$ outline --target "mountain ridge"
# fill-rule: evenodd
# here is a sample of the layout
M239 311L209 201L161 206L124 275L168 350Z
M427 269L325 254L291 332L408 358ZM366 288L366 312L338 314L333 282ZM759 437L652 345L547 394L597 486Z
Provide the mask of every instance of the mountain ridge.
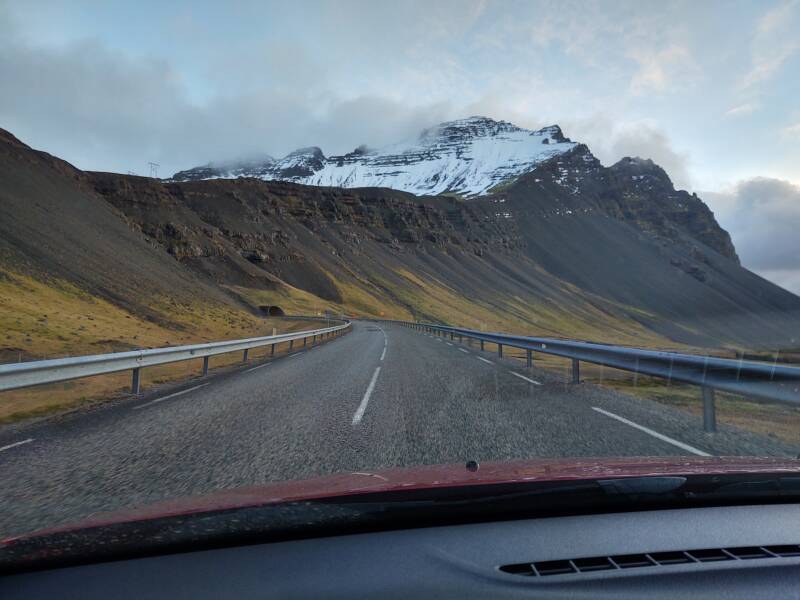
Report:
M486 117L474 116L442 123L423 130L415 140L393 144L380 149L372 149L363 144L348 154L326 157L320 148L315 146L298 149L279 159L268 156L261 161L245 161L210 164L176 173L169 181L191 181L222 178L254 177L264 180L279 180L318 186L343 187L386 187L421 195L455 194L470 198L485 195L495 186L501 185L534 168L538 164L573 148L576 144L564 136L560 128L554 125L535 130L524 129L505 121L496 121Z

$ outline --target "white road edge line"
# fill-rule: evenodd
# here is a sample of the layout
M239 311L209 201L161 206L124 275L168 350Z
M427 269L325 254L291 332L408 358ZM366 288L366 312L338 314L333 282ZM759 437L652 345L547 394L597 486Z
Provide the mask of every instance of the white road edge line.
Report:
M25 444L29 443L34 441L34 438L30 438L25 440L14 443L1 447L0 448L0 452L19 446Z
M254 371L254 370L262 368L271 364L273 364L270 362L269 362L262 364L248 369L244 372L247 372Z
M510 371L511 374L528 382L537 385L541 385L541 383L522 375L516 372Z
M494 364L493 362L489 360L479 356L475 357L482 361L488 364Z
M669 437L610 412L598 407L592 407L593 410L614 419L650 435L660 440L699 456L713 456L705 452Z
M363 416L372 393L376 384L379 373L381 369L379 365L376 369L369 384L364 396L352 420L352 425L356 425L359 424Z
M459 348L459 350L465 353L469 354L471 353L467 350L463 348Z
M290 358L295 357L303 353L301 350L300 352L298 352L288 356L287 358Z
M380 361L383 361L385 357L386 353L386 346L384 346L383 350L380 357Z
M163 401L172 398L179 396L203 387L207 386L210 382L199 385L162 397L141 405L134 407L133 406L133 410L137 410Z
M449 342L447 342L445 343L449 346L453 346L453 344Z

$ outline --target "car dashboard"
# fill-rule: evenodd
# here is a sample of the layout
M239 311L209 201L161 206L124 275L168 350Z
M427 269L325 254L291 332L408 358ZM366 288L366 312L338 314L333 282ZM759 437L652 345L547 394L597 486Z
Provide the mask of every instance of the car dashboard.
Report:
M797 598L800 590L800 504L715 507L553 517L374 532L212 549L20 573L0 578L0 595L4 600L116 598L393 598L427 597L448 598L670 598L681 597L772 598Z

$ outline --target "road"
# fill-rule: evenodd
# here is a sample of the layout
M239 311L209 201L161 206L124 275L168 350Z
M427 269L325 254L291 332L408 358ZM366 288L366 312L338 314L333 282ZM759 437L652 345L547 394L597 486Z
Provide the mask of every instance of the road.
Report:
M799 450L776 440L721 425L717 434L703 434L700 417L589 384L570 385L560 373L525 367L524 363L395 325L356 322L351 333L317 347L265 362L256 361L235 371L130 398L64 416L0 430L0 537L84 518L91 514L233 487L340 472L428 464L549 457L666 456L702 454L795 456Z

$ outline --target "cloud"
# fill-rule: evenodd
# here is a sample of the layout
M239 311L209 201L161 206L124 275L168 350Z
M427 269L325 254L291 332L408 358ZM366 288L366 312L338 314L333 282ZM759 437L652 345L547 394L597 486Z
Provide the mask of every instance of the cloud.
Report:
M602 115L596 115L590 118L564 121L564 133L573 139L586 143L603 164L610 165L627 156L637 156L643 158L650 158L667 172L677 189L691 189L692 183L689 173L689 156L676 150L666 132L654 122L647 120L625 121L616 121Z
M781 135L788 139L800 139L800 122L784 127L781 131Z
M758 21L751 43L751 65L749 70L742 79L740 85L746 88L767 80L777 73L784 63L800 49L800 41L797 34L800 24L800 20L798 8L800 4L799 0L788 0L766 12Z
M732 190L725 192L707 192L699 194L709 202L720 223L731 235L743 265L800 295L800 203L800 186L784 180L769 178L755 178L740 182Z
M750 114L754 112L758 108L756 104L752 103L743 103L745 104L738 105L731 108L724 113L724 117L738 117Z
M366 94L343 96L323 87L311 86L317 66L309 63L302 74L299 62L291 70L275 57L284 73L276 72L271 85L240 86L234 94L214 95L204 103L193 102L186 82L168 61L149 58L135 58L92 40L56 46L32 46L4 36L0 27L0 76L4 93L0 94L0 127L8 129L26 143L70 160L80 168L146 172L148 160L160 163L162 176L196 165L217 160L268 153L281 155L302 146L319 145L329 154L349 151L362 143L380 145L404 139L449 116L447 103L411 104L395 98ZM307 85L287 85L291 77Z
M633 75L630 85L631 92L636 95L642 95L651 92L662 93L684 87L698 76L700 69L693 59L687 47L679 44L672 44L656 52L651 48L639 48L631 50L628 55L638 63L638 69Z

